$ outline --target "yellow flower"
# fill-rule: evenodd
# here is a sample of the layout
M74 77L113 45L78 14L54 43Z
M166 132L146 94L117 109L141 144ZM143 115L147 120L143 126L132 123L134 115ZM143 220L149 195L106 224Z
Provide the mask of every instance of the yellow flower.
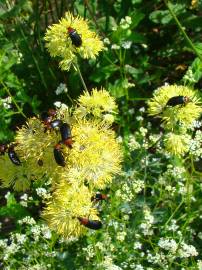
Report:
M108 126L103 122L92 120L87 121L84 119L75 122L72 128L72 133L74 137L74 142L73 147L68 154L68 165L64 169L62 174L69 181L72 183L82 182L80 183L88 182L91 188L103 188L112 181L113 175L119 173L121 169L122 153L119 145L116 141L114 132L108 128Z
M7 154L0 156L0 171L1 187L6 188L10 187L11 186L17 191L24 191L28 189L29 189L32 178L32 173L30 170L29 166L19 157L21 161L21 166L18 166L12 163Z
M67 179L68 183L81 183L88 182L91 188L103 188L112 181L113 174L119 173L121 168L122 154L119 144L115 141L115 134L104 121L98 120L85 120L84 118L80 119L63 112L62 114L59 109L57 116L61 118L63 122L69 122L73 139L73 145L72 149L62 143L61 147L61 151L66 164L65 167L59 166L55 160L53 151L55 146L61 139L61 135L59 130L55 129L45 131L45 126L39 119L35 118L28 119L27 124L17 131L16 140L17 145L16 149L25 162L29 165L33 180L41 179L45 176L51 179L53 187L60 180L61 176Z
M168 153L176 155L182 155L189 151L189 145L191 138L191 136L187 134L175 134L171 132L167 134L166 133L164 140L165 149L166 149Z
M32 180L43 179L44 177L52 179L52 183L53 189L55 184L59 181L61 173L63 172L63 167L59 166L56 162L54 156L54 147L61 139L61 135L57 128L45 131L45 126L40 119L34 117L29 119L28 119L27 123L22 128L18 130L16 136L15 141L17 145L15 148L23 159L29 168L32 175ZM69 155L71 151L68 147L62 145L62 151L64 155L65 160L68 160ZM62 120L66 119L69 120L71 119L68 113L62 113L58 112L58 114Z
M93 195L89 191L87 187L83 185L79 186L78 184L68 185L66 180L62 180L53 194L53 196L43 211L42 216L47 222L50 228L55 231L59 234L66 238L71 237L77 237L83 234L87 231L86 227L80 224L78 217L83 217L88 218L92 220L99 220L96 209L92 207L91 196Z
M157 89L154 93L154 97L148 102L148 107L149 105L148 111L149 115L156 115L162 119L166 128L172 129L181 124L189 128L193 121L197 119L200 115L202 111L201 105L201 101L197 95L197 92L185 86L167 85L168 86L163 86ZM181 96L188 98L188 102L184 104L180 104L175 106L168 106L167 103L172 97L176 97Z
M102 88L98 91L97 88L93 88L91 94L89 92L85 92L79 97L78 102L79 106L75 111L75 115L77 115L81 117L86 117L87 114L95 116L93 117L101 118L106 121L106 122L111 123L113 122L114 118L112 114L117 112L117 106L115 102L115 99L111 96L110 96L109 92Z
M59 57L63 60L60 61L60 67L64 70L69 70L72 63L76 61L77 55L78 54L83 58L87 59L91 58L95 58L98 54L104 47L102 42L94 32L90 31L87 23L84 19L79 16L75 17L69 12L65 12L65 17L60 20L58 24L55 24L48 28L45 36L46 46L49 52L52 57ZM77 33L82 40L81 46L77 47L73 44L68 32L68 28L75 29Z

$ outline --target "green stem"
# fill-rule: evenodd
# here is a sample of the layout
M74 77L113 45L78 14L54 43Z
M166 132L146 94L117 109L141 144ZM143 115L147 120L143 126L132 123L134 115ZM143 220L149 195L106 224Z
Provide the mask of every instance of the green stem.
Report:
M181 202L176 208L172 214L169 218L164 225L164 227L166 227L168 223L172 220L173 217L182 205L183 205L184 201L182 200Z
M76 63L78 62L74 62L73 64L76 70L77 70L82 83L85 90L86 91L88 92L88 90L82 75L78 64Z
M11 94L10 90L9 89L4 83L5 82L1 81L0 82L3 86L9 96L11 97L12 101L15 105L19 113L25 118L27 118L25 114L24 114L22 110L18 105L14 98Z
M176 23L183 35L185 39L191 48L195 53L202 62L202 57L198 52L190 38L189 38L181 24L175 14L171 8L170 3L169 1L164 0L164 2L170 13Z
M28 43L25 35L24 32L20 26L19 29L25 43L26 44L31 56L32 56L33 60L34 63L36 67L38 72L39 72L39 75L45 88L48 89L47 85L43 76L43 73L42 73L38 64L37 60L32 52L32 50L29 45L29 43Z

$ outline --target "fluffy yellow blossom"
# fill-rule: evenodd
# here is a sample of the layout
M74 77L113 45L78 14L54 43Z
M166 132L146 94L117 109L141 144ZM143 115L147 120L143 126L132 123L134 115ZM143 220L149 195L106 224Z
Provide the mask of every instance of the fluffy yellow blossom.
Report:
M187 134L175 134L171 132L167 134L166 134L164 139L164 143L166 151L171 154L178 155L182 155L189 151L189 145L191 138L191 136Z
M74 115L80 117L92 116L98 118L99 118L110 124L114 123L114 118L113 114L118 112L117 111L117 106L115 102L115 99L111 96L110 96L109 92L102 88L99 91L97 88L93 88L91 93L87 92L85 92L79 97L78 102L79 106L76 109Z
M163 121L166 128L172 129L181 124L188 128L193 122L195 120L199 117L202 111L201 102L197 94L197 92L190 88L185 86L170 85L166 85L159 88L154 92L154 97L148 101L148 107L149 105L148 111L149 115L156 116L161 117ZM181 96L188 98L188 103L174 106L168 106L167 103L172 97L176 97Z
M103 48L103 44L96 34L96 33L89 30L88 23L84 19L79 16L75 17L69 12L65 12L65 17L60 20L59 23L53 25L49 27L47 31L45 36L46 46L49 52L52 57L60 57L61 61L60 62L60 67L64 70L69 70L71 65L76 59L78 54L83 58L87 59L91 58L95 58L98 54ZM68 32L69 27L76 30L76 31L81 38L82 42L81 46L77 47L73 44Z
M11 186L17 191L24 191L28 189L29 189L31 181L33 177L29 167L27 163L23 162L22 161L21 166L16 166L16 165L12 163L7 154L0 156L0 173L1 187L6 188L7 188Z
M55 231L59 234L66 238L71 237L77 237L86 232L87 228L79 223L78 217L83 217L88 218L92 220L99 220L96 209L92 207L91 198L92 194L87 187L83 185L79 186L78 184L68 185L66 180L62 180L55 191L51 200L47 205L42 214L42 216L47 222L50 228Z
M119 173L121 169L122 153L119 145L115 139L115 133L103 122L98 121L94 120L87 120L83 119L75 122L72 128L72 133L74 137L74 142L73 147L68 154L68 165L64 169L62 174L72 183L82 182L88 182L91 187L96 188L103 188L112 181L113 175Z
M80 223L82 219L98 221L97 211L93 206L91 198L98 189L102 189L111 183L113 175L119 173L121 169L121 162L123 157L121 148L115 137L115 133L110 127L110 123L113 121L111 113L117 109L114 99L110 97L107 91L103 89L99 91L95 88L90 96L86 93L79 98L77 109L65 107L59 109L56 114L51 115L50 121L61 120L56 122L50 122L50 130L47 126L40 118L34 117L27 120L27 123L18 129L14 143L16 153L21 162L20 166L15 165L9 160L8 153L0 156L0 179L3 187L8 187L12 186L16 191L24 191L29 188L31 181L39 181L40 185L47 184L51 184L50 188L52 192L51 197L47 199L46 204L42 216L47 222L50 228L66 238L71 237L77 237L85 233L88 229ZM81 107L86 109L86 115L84 116L76 112ZM53 123L58 123L55 127L51 128ZM63 138L66 131L67 133L67 138Z
M28 119L27 123L22 128L18 130L16 136L15 141L17 145L15 148L23 158L29 165L34 179L41 178L45 175L57 179L59 173L61 172L62 168L58 166L54 159L53 149L56 144L61 140L61 136L59 132L55 130L49 130L45 131L45 126L42 121L35 117ZM68 150L66 147L67 154L68 156Z

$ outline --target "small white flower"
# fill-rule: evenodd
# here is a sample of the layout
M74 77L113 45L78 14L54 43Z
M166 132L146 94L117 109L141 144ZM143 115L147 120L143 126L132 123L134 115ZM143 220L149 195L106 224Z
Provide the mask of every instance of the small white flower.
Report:
M5 195L5 199L6 197L7 201L11 193L10 192L9 190Z
M68 91L66 84L62 83L60 83L55 92L57 96L58 95L59 95L63 93L67 93Z
M105 43L103 44L110 44L110 40L108 38L104 38L103 42Z
M182 258L187 258L193 256L197 256L198 254L197 250L196 249L193 245L189 245L183 242L181 245L181 247L178 252L179 252L179 256Z
M0 99L0 103L1 102L3 107L6 109L12 108L11 107L12 100L10 96L7 97L3 99Z
M54 105L56 108L60 108L62 103L60 101L56 101L55 103L54 101Z
M36 188L36 191L37 195L44 199L44 200L47 199L51 198L51 196L47 191L45 188Z
M129 24L133 23L132 22L132 20L130 16L126 16L125 19L125 21Z
M28 199L28 195L26 193L24 194L19 198L22 200L27 201Z
M143 121L145 119L141 116L137 116L136 119L138 121Z
M111 49L118 50L120 49L120 46L116 44L112 44Z
M141 249L142 248L142 244L141 243L137 241L136 243L135 241L133 248L136 249Z
M117 240L120 240L118 241L123 242L124 241L127 234L125 231L121 231L123 232L118 232L117 235Z
M145 112L145 107L142 107L138 110L141 112Z
M164 238L160 238L159 243L158 241L158 246L159 246L163 249L170 251L171 253L175 253L177 249L178 246L175 240L173 239Z
M21 225L22 224L24 224L32 225L36 224L35 220L31 217L29 216L27 216L22 219L17 222Z
M130 49L132 44L132 41L125 41L123 42L122 42L121 46L125 49Z

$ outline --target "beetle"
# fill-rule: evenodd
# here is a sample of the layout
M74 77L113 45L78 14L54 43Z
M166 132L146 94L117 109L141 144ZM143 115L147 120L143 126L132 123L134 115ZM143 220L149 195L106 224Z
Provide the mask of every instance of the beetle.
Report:
M62 120L58 119L54 120L50 122L50 127L54 129L54 128L59 127L62 125Z
M71 149L72 149L73 139L72 141L72 136L71 132L70 125L66 123L62 123L61 127L60 125L60 130L62 141L63 143Z
M57 164L64 167L65 165L65 161L63 153L61 150L61 142L60 142L54 146L54 157Z
M88 228L92 229L97 230L101 228L102 228L102 223L98 220L91 220L87 218L79 217L78 218L78 219L81 225L83 225Z
M80 47L82 45L82 41L81 37L74 28L68 27L68 33L73 45L76 47Z
M166 106L171 106L173 107L177 105L181 105L185 104L184 105L188 103L189 101L190 103L190 98L186 96L182 96L178 95L180 96L175 96L170 98L166 104Z
M13 164L17 165L18 166L22 165L21 164L21 162L19 158L14 150L14 146L9 146L8 151L8 155Z
M0 144L0 155L4 155L8 148L7 144Z
M57 119L53 120L53 117L56 116L57 112L53 109L49 109L48 112L42 112L41 117L41 119L46 127L45 129L45 133L48 129L53 129L57 127L60 127L62 125L62 121L59 119Z
M91 201L93 201L97 202L101 200L107 200L107 195L106 194L96 193L95 195L91 197Z

